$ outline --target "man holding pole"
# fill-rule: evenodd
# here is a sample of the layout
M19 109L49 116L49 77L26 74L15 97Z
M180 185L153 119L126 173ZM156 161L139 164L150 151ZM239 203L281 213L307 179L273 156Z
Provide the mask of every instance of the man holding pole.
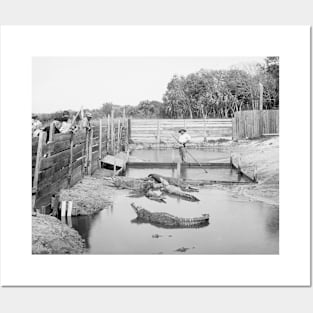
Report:
M180 156L183 163L186 162L186 145L191 139L190 135L187 133L186 129L180 129L179 132L180 135L178 139L179 145L180 143L179 150Z

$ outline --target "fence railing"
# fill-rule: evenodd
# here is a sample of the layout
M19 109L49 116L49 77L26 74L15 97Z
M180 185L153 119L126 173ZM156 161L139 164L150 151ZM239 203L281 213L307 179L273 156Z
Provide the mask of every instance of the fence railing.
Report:
M191 136L193 142L202 142L206 138L207 140L224 138L231 139L232 137L232 119L130 119L130 137L133 142L152 143L163 143L174 142L175 140L172 135L177 133L180 128L185 128Z
M41 132L39 136L32 138L32 180L33 208L40 208L50 203L52 196L62 189L70 187L74 185L86 175L91 175L100 165L100 160L107 154L114 154L128 149L128 124L126 119L109 119L94 121L90 131L80 130L76 133L54 134L47 142L47 132Z
M242 111L236 112L232 121L233 128L232 132L234 140L249 138L257 138L269 134L279 134L279 110L251 110L249 111Z

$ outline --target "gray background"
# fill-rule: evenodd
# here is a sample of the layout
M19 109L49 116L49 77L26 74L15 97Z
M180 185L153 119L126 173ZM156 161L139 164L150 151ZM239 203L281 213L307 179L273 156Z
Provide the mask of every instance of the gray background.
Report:
M175 24L222 25L230 24L235 25L313 25L313 0L299 0L295 1L277 0L250 1L246 0L229 1L221 0L214 2L206 0L149 0L113 0L109 1L99 0L56 0L52 1L40 0L0 0L0 23L9 25L20 24L59 24L63 25L74 24L130 24L134 25L145 24L171 25ZM50 288L45 288L0 288L0 306L1 312L99 312L194 312L198 311L255 313L262 312L313 312L313 288Z

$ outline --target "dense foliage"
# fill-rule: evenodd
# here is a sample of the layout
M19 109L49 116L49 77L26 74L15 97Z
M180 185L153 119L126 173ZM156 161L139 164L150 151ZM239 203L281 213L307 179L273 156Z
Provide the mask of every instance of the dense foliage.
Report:
M119 118L125 113L127 117L142 118L205 118L209 117L214 118L232 117L236 111L255 109L259 108L260 88L261 83L263 86L263 109L273 109L279 107L279 57L266 57L264 65L256 65L252 68L244 67L234 67L228 70L207 70L203 69L197 72L184 76L180 76L174 75L168 85L163 97L163 102L146 100L141 102L136 106L127 106L123 107L109 103L105 103L98 109L89 110L95 119L107 116L114 108L114 115ZM49 120L61 114L61 112L57 112L52 114L42 114L39 116L41 120ZM72 111L71 114L76 113Z

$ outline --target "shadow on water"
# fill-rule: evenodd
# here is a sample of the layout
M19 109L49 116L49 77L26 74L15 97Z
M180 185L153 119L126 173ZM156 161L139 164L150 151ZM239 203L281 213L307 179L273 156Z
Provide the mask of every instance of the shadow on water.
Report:
M77 216L62 218L65 223L79 232L81 236L85 241L85 243L87 250L90 246L89 245L89 241L90 231L92 228L93 224L97 218L98 212L97 214L90 216Z

